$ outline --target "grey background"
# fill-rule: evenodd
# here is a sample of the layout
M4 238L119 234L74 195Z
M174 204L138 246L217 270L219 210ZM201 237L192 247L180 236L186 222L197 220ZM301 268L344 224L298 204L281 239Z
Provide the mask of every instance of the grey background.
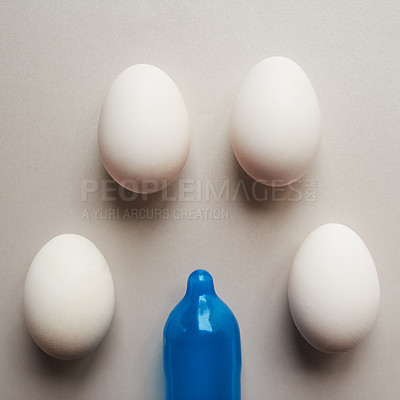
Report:
M274 399L397 399L400 388L400 344L399 193L399 116L400 90L399 67L399 32L400 3L396 1L96 1L2 1L0 15L0 227L1 231L0 306L0 399L123 399L163 400L162 329L169 312L184 294L187 275L196 267L205 267L213 274L217 292L235 312L241 328L243 359L243 400ZM227 178L232 188L242 180L248 189L253 183L238 167L230 146L227 126L233 97L249 69L261 59L274 55L290 56L307 72L319 98L323 115L323 137L318 159L298 188L303 195L302 201L290 201L288 190L266 201L247 200L243 194L218 201L201 196L193 200L164 201L159 193L144 201L105 200L100 189L82 201L82 184L87 180L101 181L109 179L100 162L96 138L99 111L108 86L117 74L134 63L151 63L163 69L175 80L186 102L191 121L192 141L189 158L180 178L221 185ZM287 307L286 286L292 259L303 238L313 229L326 222L343 222L363 237L373 256L379 273L382 294L379 318L369 338L353 351L340 355L325 355L309 347L294 329ZM22 313L22 292L25 275L35 254L53 236L66 232L84 235L96 244L108 260L116 288L116 308L113 323L102 345L90 355L74 362L62 362L46 356L35 346L25 328ZM83 218L84 210L167 209L227 208L230 217L221 220L137 219ZM309 202L305 195L309 182L317 183L317 200ZM167 189L170 196L179 192L179 182Z

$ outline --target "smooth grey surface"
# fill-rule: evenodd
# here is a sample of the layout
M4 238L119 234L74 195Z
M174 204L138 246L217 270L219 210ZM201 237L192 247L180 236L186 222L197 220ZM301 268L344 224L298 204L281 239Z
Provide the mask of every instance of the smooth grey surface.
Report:
M235 313L241 326L243 359L242 400L277 399L333 399L394 400L399 397L400 346L399 149L400 64L399 37L400 2L396 1L123 1L6 1L0 4L0 227L1 231L0 308L0 399L162 400L164 387L162 368L162 329L169 312L184 294L187 275L196 267L205 267L213 274L217 291ZM134 63L151 63L161 68L175 80L185 100L191 120L192 142L189 158L181 178L205 184L207 180L218 189L228 179L231 195L218 201L203 194L175 201L165 201L159 193L146 201L105 200L101 190L88 195L87 201L82 200L82 186L88 180L109 179L100 162L96 138L98 117L104 94L115 75ZM237 166L230 146L227 125L234 95L249 69L262 58L280 54L291 58L305 69L319 97L323 115L323 136L319 158L298 188L303 196L303 201L289 201L289 192L274 194L285 201L247 201L241 190L235 199L234 189L238 182L251 189L252 182ZM314 228L329 221L347 224L363 238L376 262L381 284L381 308L377 323L369 338L353 351L342 355L325 355L310 348L295 330L288 311L286 285L292 259L303 238ZM116 288L116 310L111 329L100 347L89 356L74 362L57 361L40 352L25 329L22 312L22 292L25 275L36 252L53 236L66 232L83 234L98 246L108 260ZM227 219L123 219L95 219L93 210L162 209L170 213L184 209L228 209ZM304 200L310 182L316 182L317 201ZM179 182L168 189L169 195L179 194ZM87 208L90 220L84 218Z

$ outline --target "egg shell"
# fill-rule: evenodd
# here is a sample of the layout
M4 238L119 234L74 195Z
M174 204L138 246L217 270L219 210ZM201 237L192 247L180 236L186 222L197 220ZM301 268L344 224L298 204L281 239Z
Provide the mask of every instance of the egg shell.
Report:
M233 107L231 122L231 142L237 160L246 173L258 182L271 186L285 186L297 180L305 174L315 159L320 144L321 128L321 115L318 101L313 88L305 72L293 61L287 58L277 56L265 59L256 65L250 72L242 85Z
M89 240L81 236L73 234L64 234L55 237L45 244L35 257L28 271L25 282L23 301L26 325L33 339L42 350L53 357L66 360L74 359L84 356L94 349L103 339L110 325L113 316L115 300L113 280L107 262L96 246Z
M161 190L175 180L179 175L187 159L190 145L189 122L187 111L179 89L170 77L160 69L151 65L139 64L125 69L112 83L107 94L103 105L99 122L98 141L101 158L104 166L113 179L117 181L120 185L134 192L141 193L152 193Z
M296 326L306 340L317 349L329 353L346 351L354 347L366 337L372 328L378 312L380 300L380 290L378 277L375 265L370 253L363 241L354 231L344 225L332 223L320 226L309 234L300 247L294 259L288 286L288 295L290 310Z

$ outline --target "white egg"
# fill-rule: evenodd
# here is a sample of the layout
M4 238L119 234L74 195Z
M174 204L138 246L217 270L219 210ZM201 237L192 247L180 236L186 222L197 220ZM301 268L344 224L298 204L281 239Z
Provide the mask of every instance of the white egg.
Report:
M115 300L113 280L107 262L96 246L89 240L81 236L73 234L64 234L55 237L45 244L34 258L26 277L24 291L24 314L27 327L32 337L39 347L48 354L59 359L74 359L84 356L94 349L102 340L107 332L113 316Z
M99 148L102 161L109 174L122 186L134 192L141 193L152 193L163 189L177 178L185 164L188 155L190 143L188 114L183 100L180 91L170 77L159 68L144 64L138 64L124 70L114 81L110 87L102 108L99 124L98 135Z
M380 290L378 277L374 262L366 246L359 236L349 228L340 224L326 224L316 229L308 235L300 247L295 257L288 284L288 295L290 310L295 324L305 339L313 346L319 350L326 352L342 352L351 349L363 340L371 330L377 315L380 299Z
M231 142L237 160L246 173L258 182L271 186L285 186L297 180L305 174L310 167L316 156L320 141L321 117L318 101L313 88L305 72L292 60L282 57L270 57L257 64L250 72L243 84L234 104L231 121Z

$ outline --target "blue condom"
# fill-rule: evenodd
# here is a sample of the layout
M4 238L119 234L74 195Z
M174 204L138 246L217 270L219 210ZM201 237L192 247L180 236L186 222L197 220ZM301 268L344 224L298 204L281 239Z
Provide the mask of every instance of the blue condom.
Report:
M215 293L212 276L206 270L196 270L188 278L186 294L170 314L164 329L164 369L166 381L166 400L240 400L241 349L239 328L236 318L229 308Z

